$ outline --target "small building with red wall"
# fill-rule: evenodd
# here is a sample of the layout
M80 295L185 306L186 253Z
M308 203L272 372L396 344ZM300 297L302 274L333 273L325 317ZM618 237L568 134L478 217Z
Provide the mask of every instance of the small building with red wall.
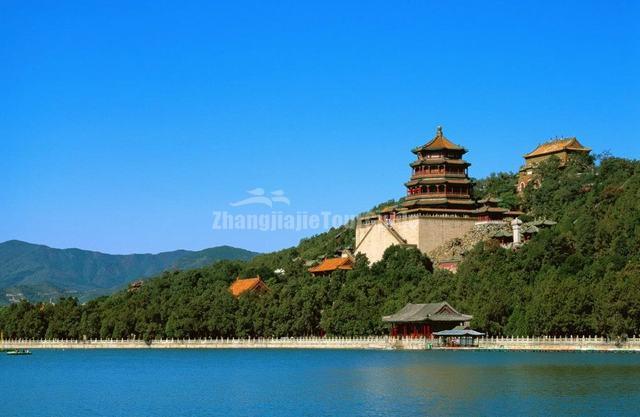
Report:
M458 267L461 261L461 259L456 259L452 258L450 259L446 259L438 260L434 266L438 269L446 270L449 271L453 273L457 273Z
M397 312L389 316L384 316L381 320L391 324L391 336L404 337L412 337L416 338L420 337L431 338L434 332L453 329L457 326L467 326L473 317L459 312L446 302L438 302L440 303L416 304L409 303Z

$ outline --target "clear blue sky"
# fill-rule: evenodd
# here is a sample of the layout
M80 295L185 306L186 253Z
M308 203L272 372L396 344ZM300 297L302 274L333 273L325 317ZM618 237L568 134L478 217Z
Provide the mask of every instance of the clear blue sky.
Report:
M640 28L639 1L514 2L316 2L162 2L37 2L4 0L0 12L0 241L18 239L60 247L78 247L114 253L155 252L180 248L194 249L227 244L264 252L292 245L311 232L212 231L213 211L269 213L269 207L234 208L228 204L246 198L248 189L283 190L292 203L283 210L355 214L389 198L402 196L412 156L409 149L430 140L439 124L450 139L467 147L472 177L482 177L494 171L516 171L522 155L550 137L574 135L594 150L637 159L640 154Z

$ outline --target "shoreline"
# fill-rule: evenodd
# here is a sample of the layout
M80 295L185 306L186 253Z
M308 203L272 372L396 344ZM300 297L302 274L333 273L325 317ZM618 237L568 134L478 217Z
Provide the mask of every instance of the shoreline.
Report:
M142 340L6 340L0 342L0 349L142 349L326 349L361 350L438 350L457 351L528 351L551 352L625 352L640 353L640 339L635 337L622 342L611 341L604 338L588 337L579 337L557 338L551 337L529 338L510 338L502 337L478 339L478 346L468 347L456 347L440 346L437 339L380 337L343 338L302 337L304 338L256 339L175 339L154 340L149 343Z

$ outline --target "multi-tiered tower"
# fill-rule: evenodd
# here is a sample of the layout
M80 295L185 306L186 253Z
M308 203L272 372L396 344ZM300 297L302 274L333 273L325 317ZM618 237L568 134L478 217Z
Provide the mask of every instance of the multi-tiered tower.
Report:
M470 164L462 158L467 150L444 137L441 126L437 128L436 136L425 145L412 149L417 158L411 165L412 173L410 180L406 183L407 195L402 203L382 210L378 213L370 213L359 218L356 227L356 253L365 253L371 262L379 261L387 247L393 245L415 246L428 255L435 249L451 239L462 237L473 228L476 223L503 219L507 213L505 209L486 204L482 207L472 197L473 184L467 175Z
M467 150L451 142L443 135L442 128L438 126L436 136L426 144L411 150L417 156L417 160L411 163L412 173L410 181L405 184L407 188L407 196L402 206L409 209L420 209L425 212L438 213L467 213L476 207L476 203L471 199L472 183L468 176L469 163L462 159Z

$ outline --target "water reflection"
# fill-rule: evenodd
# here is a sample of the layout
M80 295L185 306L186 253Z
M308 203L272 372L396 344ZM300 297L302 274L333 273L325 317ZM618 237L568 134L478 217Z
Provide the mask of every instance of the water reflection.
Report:
M600 354L477 352L436 352L406 353L392 352L398 357L391 357L387 366L362 367L352 371L351 378L344 378L345 371L336 371L342 378L341 390L357 387L376 415L461 415L551 415L566 414L573 415L634 413L632 403L640 399L640 357L635 355L609 356Z

